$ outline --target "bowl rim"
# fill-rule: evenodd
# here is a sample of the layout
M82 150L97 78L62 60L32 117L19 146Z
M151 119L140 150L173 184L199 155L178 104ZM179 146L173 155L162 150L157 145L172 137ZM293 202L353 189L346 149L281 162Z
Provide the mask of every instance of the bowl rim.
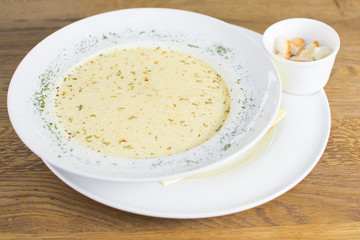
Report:
M132 179L127 178L96 176L95 178L93 173L88 174L83 171L78 171L75 169L68 169L62 165L54 164L55 166L68 171L81 175L93 178L115 181L134 182L156 181L161 179L157 177L131 178ZM280 107L281 99L281 83L278 71L273 62L274 61L270 61L274 68L275 73L278 80L279 94L277 103L276 110L272 115L266 126L262 131L253 141L240 151L235 154L231 155L231 157L236 156L245 151L261 139L261 138L267 131L271 125L276 116L277 111ZM25 144L31 150L44 161L48 161L46 156L45 156L37 149L30 144L30 141L24 141L23 137L19 134L15 127L16 123L13 118L12 108L10 99L11 90L14 90L10 81L8 93L8 111L11 122L16 132L20 138ZM27 58L28 54L37 46L43 41L54 34L60 30L80 21L97 16L102 14L98 14L80 20L70 24L62 28L51 34L47 37L41 41L32 49L29 52L20 63L13 75L12 80L16 75L18 70L23 63L23 60ZM226 162L227 161L221 160L204 167L205 166L201 167L201 171L197 171L198 169L188 171L193 174L205 171L209 169L217 166ZM118 10L109 12L101 13L106 14L113 12L135 10L159 10L159 8L136 8L134 9L130 9ZM167 10L171 10L184 12L192 14L196 14L208 17L226 23L210 16L182 10L170 9L164 9ZM171 179L178 176L176 175L184 175L184 173L179 173L177 174L171 174L171 176L166 178L161 178L162 180ZM262 46L254 40L249 37L255 44ZM52 163L55 161L50 161L48 162ZM156 178L156 180L153 179Z

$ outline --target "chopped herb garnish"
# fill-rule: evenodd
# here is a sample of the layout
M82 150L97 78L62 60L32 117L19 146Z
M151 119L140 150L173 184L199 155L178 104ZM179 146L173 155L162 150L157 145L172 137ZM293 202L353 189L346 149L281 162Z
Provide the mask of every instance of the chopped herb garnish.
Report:
M195 45L189 44L188 45L189 47L198 48L200 47Z
M230 148L231 144L226 144L223 149L225 151Z

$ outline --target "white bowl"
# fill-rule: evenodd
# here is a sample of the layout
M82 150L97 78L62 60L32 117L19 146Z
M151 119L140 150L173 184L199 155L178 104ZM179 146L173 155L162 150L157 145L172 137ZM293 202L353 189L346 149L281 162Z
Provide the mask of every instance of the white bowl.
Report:
M340 47L340 40L338 35L334 29L324 23L316 20L303 18L294 18L280 21L272 25L264 32L263 39L263 45L274 61L279 71L281 77L283 89L285 92L302 95L314 93L322 89L328 81L335 59ZM308 62L298 62L287 60L276 55L275 52L275 41L278 36L283 36L290 40L296 37L303 38L307 44L312 42L318 40L321 46L326 46L330 48L332 52L329 56L319 60Z
M115 181L139 182L164 180L193 175L213 168L225 163L244 152L256 143L267 132L279 109L281 94L281 82L275 66L262 47L248 36L238 31L234 31L232 26L219 20L199 14L178 10L150 8L146 9L132 9L109 12L84 19L69 25L52 34L34 47L22 61L13 75L8 92L8 109L11 122L22 141L36 154L42 159L64 170L87 177ZM55 87L53 83L54 79L82 59L104 48L126 44L142 44L145 43L181 51L199 58L214 67L227 83L232 100L229 117L217 135L198 147L182 153L167 157L148 159L127 159L105 156L69 141L51 124L43 100Z

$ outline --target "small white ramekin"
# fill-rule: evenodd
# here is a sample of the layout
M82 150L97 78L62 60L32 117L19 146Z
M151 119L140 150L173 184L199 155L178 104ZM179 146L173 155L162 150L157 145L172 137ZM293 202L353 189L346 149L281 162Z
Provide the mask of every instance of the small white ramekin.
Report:
M293 94L305 95L314 93L322 89L327 83L338 52L340 47L340 39L336 31L326 24L316 20L303 18L293 18L280 21L270 26L263 34L263 45L267 52L271 56L277 67L282 81L283 91ZM306 45L316 40L319 41L320 46L327 46L332 50L331 54L324 58L319 60L308 62L301 62L291 61L280 57L275 54L275 41L278 36L283 36L290 40L296 37L304 38Z

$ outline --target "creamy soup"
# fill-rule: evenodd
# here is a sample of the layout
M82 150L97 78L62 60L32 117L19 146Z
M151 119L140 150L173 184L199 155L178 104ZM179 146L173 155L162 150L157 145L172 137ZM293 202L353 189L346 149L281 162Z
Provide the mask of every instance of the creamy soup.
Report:
M69 138L79 144L106 155L124 158L147 158L162 157L183 152L203 143L215 135L222 126L228 115L230 107L230 96L226 84L219 74L210 66L201 60L186 54L168 49L145 47L135 47L123 49L112 49L88 58L76 65L60 79L55 91L53 113L58 123L66 133Z

